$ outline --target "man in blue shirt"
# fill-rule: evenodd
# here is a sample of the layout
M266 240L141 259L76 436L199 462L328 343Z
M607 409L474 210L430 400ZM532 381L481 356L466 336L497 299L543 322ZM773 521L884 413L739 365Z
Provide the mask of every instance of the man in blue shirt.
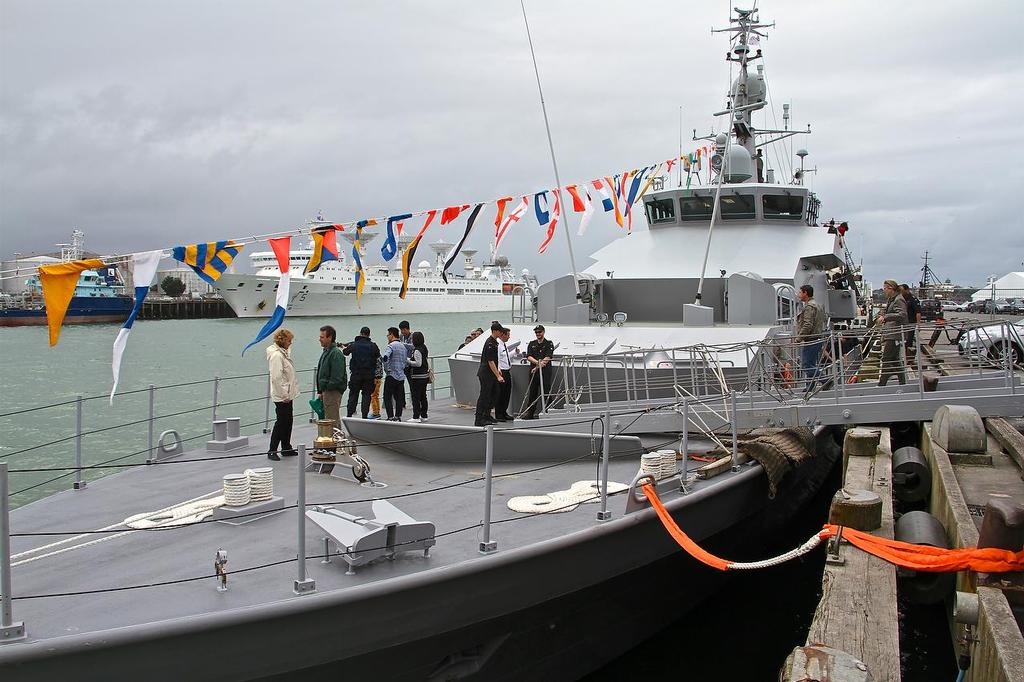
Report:
M400 340L399 330L392 326L388 331L388 345L382 353L385 375L383 394L384 406L389 421L401 421L402 414L405 404L405 383L408 354L406 347Z

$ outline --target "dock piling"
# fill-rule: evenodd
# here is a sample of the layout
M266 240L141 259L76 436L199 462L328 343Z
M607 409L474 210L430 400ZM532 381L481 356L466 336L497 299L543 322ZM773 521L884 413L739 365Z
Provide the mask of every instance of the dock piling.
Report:
M148 433L148 441L147 463L155 462L157 458L154 453L154 430L155 408L155 386L151 383L148 387L148 419L147 423Z

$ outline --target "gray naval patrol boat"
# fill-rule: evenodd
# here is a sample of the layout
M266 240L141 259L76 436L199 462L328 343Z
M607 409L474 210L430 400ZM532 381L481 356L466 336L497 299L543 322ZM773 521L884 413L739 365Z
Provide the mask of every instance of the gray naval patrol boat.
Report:
M765 28L754 11L738 10L729 29L731 59L738 68L715 145L710 182L684 190L663 181L643 202L649 226L598 251L593 266L525 293L512 328L512 340L532 338L533 324L543 321L556 344L554 379L537 419L481 428L472 426L481 339L448 357L453 399L432 401L429 424L345 419L343 435L297 427L300 456L266 466L266 440L237 434L237 420L218 420L206 449L181 453L160 448L147 463L23 506L10 514L12 567L5 575L0 674L3 680L53 679L241 680L262 678L432 680L479 679L571 679L590 672L680 617L725 584L726 576L679 551L638 486L653 481L670 515L695 542L731 560L760 559L821 489L839 455L835 428L783 419L791 402L803 400L789 364L795 285L812 282L833 321L857 314L839 235L817 224L818 201L798 179L781 184L762 174L758 149L796 131L756 129L751 116L766 105L763 75L747 71L759 57L750 40ZM759 429L738 428L736 414L754 390L777 398L780 409L760 418ZM528 368L513 367L513 405L522 409ZM707 264L726 273L713 279L702 276Z

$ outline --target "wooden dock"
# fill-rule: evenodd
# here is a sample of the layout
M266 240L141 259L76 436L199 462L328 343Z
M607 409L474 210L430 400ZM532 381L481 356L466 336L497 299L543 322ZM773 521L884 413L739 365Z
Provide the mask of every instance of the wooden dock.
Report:
M822 578L822 596L812 621L805 646L795 649L779 678L788 682L822 679L837 682L900 681L900 661L895 567L844 542L839 544L837 556L830 553ZM844 468L843 487L836 496L855 495L861 491L875 492L881 501L881 526L872 532L888 538L893 538L894 518L890 485L892 477L890 434L888 428L877 428L874 439L866 434L856 442L848 436L844 443Z
M152 300L147 299L140 310L139 319L148 320L182 319L225 318L233 318L237 316L223 298L176 298L178 299Z
M1009 419L993 418L984 421L971 408L954 408L973 412L973 416L955 427L939 427L939 421L922 423L920 445L931 471L931 491L927 509L945 528L950 547L998 546L1020 552L1012 537L1020 538L1019 514L1024 502L1024 436ZM827 680L834 682L897 682L901 679L896 567L842 542L836 558L831 551L823 573L822 595L804 646L793 650L778 679L788 682ZM1024 638L1010 602L1024 604L1024 574L982 574L966 571L957 574L956 592L947 598L952 643L961 666L967 660L964 682L1024 682ZM878 493L882 521L871 533L892 539L894 531L892 491L892 451L888 428L878 428L877 447L864 447L864 438L850 439L853 429L844 443L844 484L833 503L833 515L839 502ZM986 515L1005 516L1011 540L1005 544L990 544L981 532ZM989 504L1018 505L1015 512L1004 514Z

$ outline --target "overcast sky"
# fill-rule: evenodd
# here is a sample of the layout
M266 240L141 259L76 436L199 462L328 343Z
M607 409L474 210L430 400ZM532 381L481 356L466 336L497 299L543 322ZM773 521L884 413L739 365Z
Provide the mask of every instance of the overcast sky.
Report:
M80 227L92 252L120 253L287 229L316 216L345 221L530 193L555 185L520 6L518 0L405 2L144 0L97 1L0 0L0 256L46 251ZM981 284L987 275L1024 269L1024 217L1012 198L1022 198L1024 68L1018 44L1024 9L1021 2L760 2L762 20L778 22L762 45L776 119L783 101L792 101L795 125L815 131L795 144L809 150L810 183L823 201L821 216L850 222L850 245L864 257L868 280L915 281L926 248L940 277ZM727 25L728 2L527 2L563 185L673 157L678 151L680 105L687 139L711 129L729 86L726 37L708 29ZM535 252L543 232L531 218L512 228L502 250L518 265L550 278L569 270L562 234L542 257ZM620 234L615 223L601 215L574 245L580 269L591 262L585 256ZM480 229L470 245L486 250L486 229ZM768 157L787 176L791 158ZM460 227L430 233L454 242ZM760 113L754 125L772 127L771 113Z

